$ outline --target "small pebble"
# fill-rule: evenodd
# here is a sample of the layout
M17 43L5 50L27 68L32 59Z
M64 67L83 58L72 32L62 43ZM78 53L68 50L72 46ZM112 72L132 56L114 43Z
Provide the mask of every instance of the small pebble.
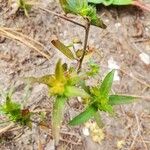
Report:
M149 65L150 63L150 56L147 54L143 52L143 54L142 52L139 56L142 61L147 65Z
M118 66L116 60L115 62L112 56L108 61L108 68L112 70L112 69L119 69L120 68L119 65ZM114 76L114 81L120 81L120 78L117 70L116 70Z
M82 130L82 131L85 136L89 136L90 135L89 130L88 128L84 127Z

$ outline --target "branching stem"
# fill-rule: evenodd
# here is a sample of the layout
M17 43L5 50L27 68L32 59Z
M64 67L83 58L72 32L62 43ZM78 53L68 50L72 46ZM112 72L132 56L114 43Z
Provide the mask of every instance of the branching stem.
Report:
M84 59L87 47L89 33L90 27L90 22L87 18L86 20L86 24L84 25L78 22L76 22L76 21L69 18L63 15L59 14L47 9L41 8L43 7L37 7L40 9L46 12L53 14L53 15L63 19L70 22L75 24L79 26L84 28L85 30L85 38L84 42L83 53L80 59L79 60L77 70L78 73L81 71L83 60Z
M40 9L51 14L53 14L53 15L63 19L70 22L75 24L86 29L86 26L80 23L65 16L54 12L50 10L42 8L43 7L37 7Z

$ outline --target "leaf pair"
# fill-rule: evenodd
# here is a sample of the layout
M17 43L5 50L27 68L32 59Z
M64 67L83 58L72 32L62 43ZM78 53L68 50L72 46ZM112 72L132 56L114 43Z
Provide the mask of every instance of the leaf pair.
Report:
M87 0L60 0L60 3L62 7L66 14L67 13L71 13L77 15L79 15L83 17L88 19L92 25L94 25L105 29L106 27L106 26L102 21L98 15L97 16L96 9L92 6L88 5L88 4Z
M100 128L102 124L100 116L99 111L102 111L107 112L112 114L113 112L113 105L126 104L133 102L133 99L134 101L135 97L128 96L116 95L109 95L113 81L115 70L114 70L110 72L109 72L104 79L101 85L98 86L88 90L89 92L88 94L91 96L90 101L87 108L81 113L73 119L71 120L69 124L73 126L82 124L89 120L90 118L94 117L94 118Z

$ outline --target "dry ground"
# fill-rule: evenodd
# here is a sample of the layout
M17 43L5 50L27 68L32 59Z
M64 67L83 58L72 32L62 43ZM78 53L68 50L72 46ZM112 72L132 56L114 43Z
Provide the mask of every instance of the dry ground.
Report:
M150 56L150 13L141 11L141 10L134 7L112 7L106 8L98 5L98 12L102 17L104 21L108 26L106 30L99 29L93 26L90 31L89 43L89 47L96 49L93 55L94 60L101 66L101 74L108 72L108 64L114 62L119 66L121 71L118 71L120 80L114 82L113 91L119 93L129 94L142 96L146 99L139 99L139 101L130 105L116 107L117 117L111 118L107 115L103 113L103 120L105 124L105 138L100 144L94 143L90 137L83 136L82 127L72 128L65 126L65 122L77 112L81 111L82 106L77 102L71 102L69 107L68 105L66 109L66 119L63 125L62 129L61 148L67 149L90 150L117 150L117 141L125 141L122 150L146 150L150 149L150 99L148 99L150 92L150 64L146 64L140 59L139 55L143 52ZM75 25L53 16L40 10L35 6L30 13L29 19L19 12L15 15L11 13L13 9L9 8L5 0L0 0L0 27L12 28L38 41L44 45L46 51L50 53L51 57L49 61L34 50L13 40L0 37L0 86L5 91L12 85L15 89L14 97L19 102L22 96L23 96L25 84L21 78L29 76L40 76L51 73L53 71L55 63L60 57L65 61L70 62L51 46L50 40L55 36L66 43L71 43L74 38L78 38L82 41L84 37L84 31ZM44 150L50 150L54 149L51 134L45 129L41 130L35 125L32 130L26 129L8 132L1 137L0 150L36 150L40 147L39 140L43 145ZM48 100L46 94L48 89L44 86L36 83L31 90L31 94L26 106L31 107L48 108L52 108L52 100ZM42 2L42 7L52 10L56 12L61 12L56 2L46 1ZM16 137L21 132L25 133L18 138ZM96 80L92 80L93 84Z

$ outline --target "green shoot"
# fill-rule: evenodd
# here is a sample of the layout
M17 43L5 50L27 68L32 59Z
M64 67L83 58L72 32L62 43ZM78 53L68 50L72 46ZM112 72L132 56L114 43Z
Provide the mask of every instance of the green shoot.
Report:
M91 25L97 26L105 29L106 27L106 26L102 21L98 15L97 16L96 9L92 6L88 5L88 4L87 0L81 0L83 1L79 0L60 0L60 3L62 7L66 14L67 13L71 13L73 14L82 16L84 18L88 19L90 21Z
M49 94L55 96L56 98L54 103L53 106L52 122L53 136L55 140L55 144L57 145L59 140L59 135L62 119L63 121L63 117L65 105L69 98L72 97L80 97L85 98L89 97L88 93L76 86L79 83L80 79L80 78L76 72L71 69L67 70L67 68L66 64L62 64L61 61L62 60L59 60L56 65L55 72L53 75L48 75L38 78L36 78L32 77L28 79L32 81L32 82L36 82L45 84L48 86L49 90Z
M99 65L98 65L92 61L90 61L88 65L89 67L89 71L87 71L87 76L91 76L90 77L94 76L98 74L100 69Z
M31 122L30 120L31 114L29 110L30 109L21 109L21 105L19 103L13 102L12 97L8 94L7 93L5 102L4 104L0 106L0 113L1 113L7 116L9 120L14 122L15 123L19 123L21 125L26 126L24 125L31 126Z
M18 0L18 4L19 8L23 10L26 17L27 16L28 17L29 16L28 12L29 12L32 6L31 4L26 1L28 0Z
M87 108L82 113L77 116L72 120L71 120L69 124L73 126L75 125L79 125L86 122L87 121L91 118L94 117L99 127L103 123L101 122L100 117L98 111L102 111L107 112L111 114L115 113L114 112L113 107L113 105L126 104L133 102L135 98L130 96L125 96L113 95L109 95L113 81L114 73L116 71L112 70L114 71L109 72L106 76L101 84L95 87L90 88L89 94L91 97L90 96L90 101Z

